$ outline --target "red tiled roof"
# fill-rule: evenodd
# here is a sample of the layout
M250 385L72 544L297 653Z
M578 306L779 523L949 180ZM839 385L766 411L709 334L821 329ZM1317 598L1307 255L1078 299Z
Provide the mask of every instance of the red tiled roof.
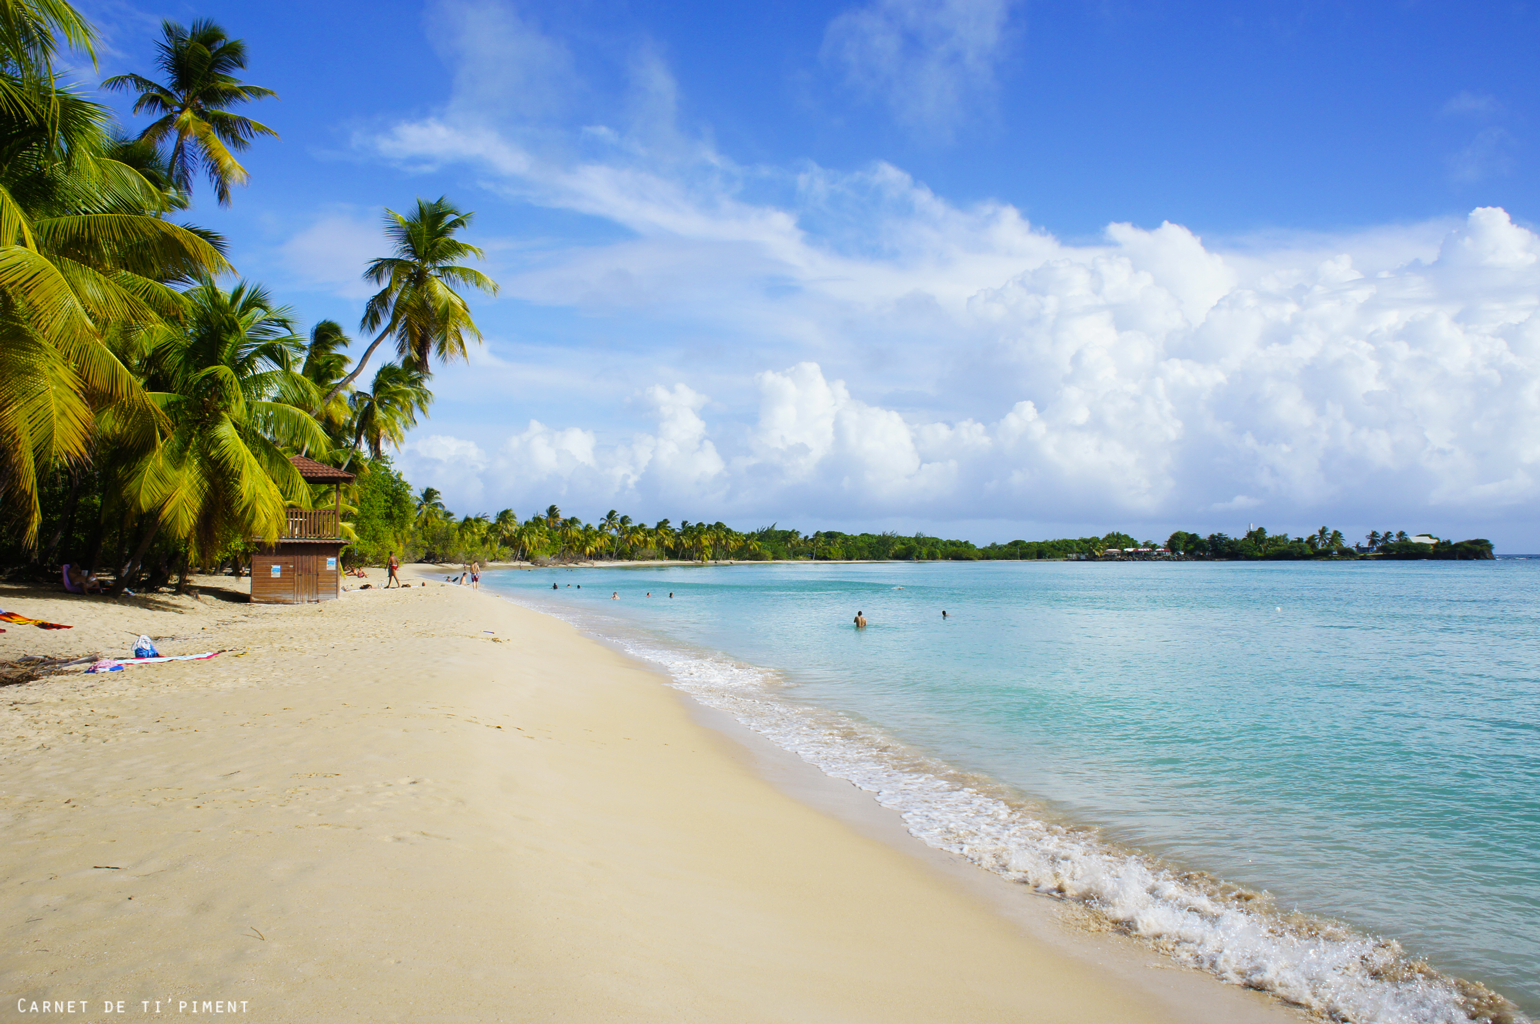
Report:
M303 479L311 483L350 482L355 479L355 475L334 467L328 466L302 455L297 455L290 458L291 463L298 469Z

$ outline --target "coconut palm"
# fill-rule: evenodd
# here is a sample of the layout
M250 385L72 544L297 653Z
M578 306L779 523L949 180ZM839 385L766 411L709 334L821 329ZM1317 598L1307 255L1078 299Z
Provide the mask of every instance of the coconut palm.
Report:
M212 20L199 19L188 28L169 20L163 21L156 65L166 78L164 85L135 74L115 76L103 82L104 89L139 93L132 113L160 115L138 137L158 148L171 139L168 160L175 185L190 192L194 173L200 169L214 188L220 206L229 206L231 183L245 185L250 177L230 151L245 151L253 138L263 134L277 139L277 132L261 123L230 112L229 107L277 95L272 90L239 82L231 73L247 66L244 40L233 40Z
M360 329L379 332L352 372L333 388L327 399L356 380L376 348L388 338L394 338L401 365L428 373L430 355L441 362L466 358L466 336L482 339L463 297L454 288L467 285L496 296L499 286L487 276L458 262L469 258L484 259L484 251L453 236L468 226L474 214L463 213L442 197L429 203L419 197L416 210L408 217L386 209L386 235L394 244L393 254L371 261L363 277L382 288L367 301Z
M513 509L503 509L492 520L490 536L497 546L511 549L515 542L517 532L519 528L519 520Z
M34 544L40 513L37 496L40 475L56 465L81 466L89 458L100 415L109 410L122 428L135 418L139 433L165 426L117 351L142 329L179 320L184 302L169 284L229 270L216 239L164 219L168 197L131 166L112 157L117 144L108 131L110 112L52 84L52 78L27 64L52 53L53 42L38 42L48 17L24 18L24 11L49 13L67 39L79 31L72 8L55 0L0 4L0 179L0 499L22 521L25 544ZM24 110L11 101L28 96Z
M449 514L442 498L441 492L434 487L425 487L417 497L415 510L418 520L441 518Z
M655 549L658 557L667 559L675 534L668 519L660 519L653 528L651 539L652 545Z
M95 63L96 32L82 14L64 0L7 0L0 8L0 117L39 121L48 115L47 97L55 90L53 62L62 40L65 46L83 52Z
M345 375L351 360L342 350L352 343L336 320L322 320L315 324L310 334L301 373L323 391L328 390ZM315 414L333 437L338 436L350 418L351 411L347 396L338 394Z
M353 414L352 447L356 450L364 446L373 458L379 458L386 442L398 449L403 441L406 430L416 425L418 413L426 413L433 396L425 384L425 373L387 362L378 369L368 390L352 392L347 398Z
M224 549L231 541L251 537L274 540L285 522L287 504L309 505L309 488L284 453L284 447L325 451L326 437L318 422L303 409L316 390L296 369L304 347L288 310L274 305L264 289L242 282L227 292L208 280L187 291L189 313L185 327L165 325L147 330L144 366L151 397L169 422L170 433L132 466L127 475L127 499L146 518L140 543L117 584L118 591L133 577L150 542L160 530L188 543L194 556L203 561Z

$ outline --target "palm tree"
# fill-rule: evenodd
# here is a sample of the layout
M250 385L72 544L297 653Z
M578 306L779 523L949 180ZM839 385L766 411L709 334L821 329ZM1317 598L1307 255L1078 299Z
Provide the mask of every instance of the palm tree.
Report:
M563 517L561 509L557 505L551 504L545 511L543 515L548 525L554 527L560 523Z
M170 20L162 21L163 36L155 64L166 77L165 85L135 74L113 76L102 83L107 90L140 93L132 112L161 115L138 136L156 147L173 138L168 158L175 184L190 192L195 170L201 169L213 187L221 207L230 205L230 184L246 184L250 177L230 151L244 151L258 134L278 138L276 131L258 122L230 112L229 107L277 95L270 89L242 83L230 73L246 67L246 48L243 40L232 40L211 20L199 19L188 28Z
M47 62L56 46L52 26L69 41L89 40L89 31L74 9L59 0L0 3L0 495L8 511L22 520L25 544L36 543L39 476L57 465L80 467L89 461L100 415L110 414L122 428L133 418L140 434L166 427L114 348L135 339L139 330L180 320L185 301L169 284L229 270L215 238L163 219L169 198L131 166L116 159L108 110L55 86Z
M491 534L497 546L512 548L515 541L519 525L519 519L512 509L503 509L492 520Z
M659 558L666 558L674 536L669 519L660 519L653 528L651 540Z
M462 213L442 196L431 203L418 198L416 211L408 217L386 209L386 234L394 244L393 255L372 260L363 277L382 288L367 301L360 329L379 332L352 372L334 387L327 400L358 377L375 349L387 338L395 338L398 357L404 366L428 372L430 354L442 362L466 357L466 335L482 340L465 300L452 286L470 286L495 296L500 289L489 277L458 262L469 258L484 259L484 251L453 236L468 226L474 214Z
M94 47L98 36L85 17L65 0L9 0L0 7L0 118L32 120L46 116L48 103L38 101L55 90L53 62L59 48L60 36L68 47L85 53L95 66L96 57Z
M352 343L337 321L321 320L312 328L301 372L320 389L330 389L346 372L351 360L342 350ZM350 413L347 397L339 394L315 414L331 434L338 436L348 420Z
M425 385L425 373L387 362L379 368L368 391L353 391L347 398L353 414L352 446L356 451L364 444L372 457L379 458L386 442L399 449L407 429L416 425L418 412L425 414L434 396Z
M187 292L189 315L186 327L162 326L146 331L147 353L144 364L151 397L171 425L169 434L128 470L127 495L133 509L149 517L140 544L116 584L119 592L135 574L146 550L160 529L190 544L193 556L204 562L236 540L252 537L274 540L284 523L287 504L309 505L309 488L283 452L284 447L325 451L327 439L319 424L303 409L316 390L295 368L304 344L294 333L290 311L274 306L264 289L241 282L228 293L207 280Z
M416 515L419 520L440 518L448 514L447 509L442 500L441 492L434 487L425 487L418 496L416 503Z
M535 518L518 527L515 533L515 539L517 546L517 553L521 555L523 560L530 560L540 545L544 543L546 536L546 525L543 519Z
M599 524L599 529L605 534L615 534L618 530L620 518L618 511L611 508L601 520ZM610 549L613 555L613 542Z

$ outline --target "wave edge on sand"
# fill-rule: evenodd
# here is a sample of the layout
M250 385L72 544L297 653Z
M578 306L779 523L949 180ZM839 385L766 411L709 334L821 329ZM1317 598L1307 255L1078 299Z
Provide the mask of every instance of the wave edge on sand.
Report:
M874 726L787 699L772 670L628 635L603 637L635 657L662 668L674 686L834 777L872 794L879 804L900 814L911 836L1037 892L1084 907L1101 926L1130 936L1184 964L1200 969L1227 983L1268 993L1321 1019L1368 1024L1531 1024L1514 1003L1485 985L1448 975L1407 954L1397 941L1369 935L1340 922L1278 910L1269 895L1241 888L1204 872L1177 869L1147 855L1108 843L1094 829L1056 823L1044 808L988 778L963 771L911 750ZM590 624L544 604L531 606L587 630Z

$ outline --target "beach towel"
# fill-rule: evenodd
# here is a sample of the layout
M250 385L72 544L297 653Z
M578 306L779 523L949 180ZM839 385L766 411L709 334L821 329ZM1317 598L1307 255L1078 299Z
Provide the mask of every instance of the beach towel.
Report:
M35 625L43 629L66 629L74 627L67 625L54 623L39 619L31 618L12 612L0 611L0 621L7 622L18 625Z
M215 652L170 656L141 657L122 659L102 659L92 664L85 672L91 673L113 671L119 671L126 665L153 663L175 661L202 660L209 659L221 652Z

